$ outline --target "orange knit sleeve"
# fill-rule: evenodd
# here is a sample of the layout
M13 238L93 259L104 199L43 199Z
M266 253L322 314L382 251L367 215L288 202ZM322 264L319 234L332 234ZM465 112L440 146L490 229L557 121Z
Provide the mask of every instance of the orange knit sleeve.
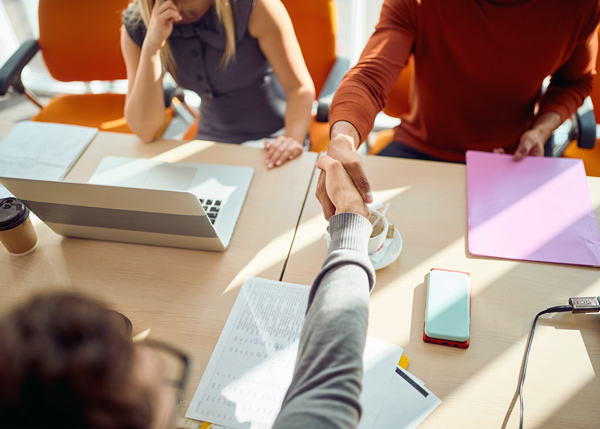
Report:
M383 5L379 22L374 33L366 45L357 64L346 74L334 96L330 112L330 126L339 121L348 121L357 129L361 143L372 129L375 117L382 109L387 99L387 95L396 81L402 70L406 66L414 44L417 28L419 0L385 0Z
M566 62L552 75L550 84L540 103L540 108L538 116L550 112L558 113L561 118L561 123L572 115L582 104L585 98L591 93L594 77L596 73L596 64L598 52L598 42L597 27L600 20L600 11L598 7L598 2L594 2L596 10L592 12L586 25L582 26L579 42Z

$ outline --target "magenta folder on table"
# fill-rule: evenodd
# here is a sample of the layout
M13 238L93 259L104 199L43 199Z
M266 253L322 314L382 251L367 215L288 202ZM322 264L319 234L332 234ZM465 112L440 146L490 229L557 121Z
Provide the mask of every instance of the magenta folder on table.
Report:
M486 152L468 151L466 157L468 212L468 250L473 255L522 260L590 266L600 266L600 236L582 161L578 159L539 157L527 157L519 162L514 162L511 155L495 154Z

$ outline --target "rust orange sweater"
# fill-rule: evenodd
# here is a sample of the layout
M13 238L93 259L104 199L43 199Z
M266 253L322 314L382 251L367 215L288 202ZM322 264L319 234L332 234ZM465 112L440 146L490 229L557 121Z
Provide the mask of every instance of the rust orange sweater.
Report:
M330 114L330 124L343 120L352 123L363 141L372 128L375 116L384 106L387 95L412 53L415 61L415 74L412 109L396 129L394 139L426 153L443 159L464 162L466 150L472 149L488 151L500 146L513 153L524 131L533 125L535 104L540 101L538 114L555 111L564 120L574 113L591 90L598 44L595 29L600 18L599 0L385 0L377 27L365 48L357 65L347 74L335 95ZM543 79L552 75L551 84L541 100L539 96Z

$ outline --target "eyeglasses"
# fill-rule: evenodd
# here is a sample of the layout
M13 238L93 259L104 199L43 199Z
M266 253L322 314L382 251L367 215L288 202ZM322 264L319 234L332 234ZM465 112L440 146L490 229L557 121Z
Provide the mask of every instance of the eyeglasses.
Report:
M159 365L164 376L164 380L166 385L176 390L176 398L181 399L189 374L189 358L186 354L174 347L160 341L145 339L137 344L149 346L157 353Z

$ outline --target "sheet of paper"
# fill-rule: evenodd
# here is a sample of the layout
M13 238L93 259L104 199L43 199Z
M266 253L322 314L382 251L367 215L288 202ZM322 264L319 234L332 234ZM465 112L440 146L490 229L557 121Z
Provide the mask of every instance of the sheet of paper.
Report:
M189 407L186 417L234 428L270 428L275 421L292 378L296 359L300 334L303 325L310 287L249 277L244 283ZM402 348L367 336L364 356L363 388L360 400L364 410L359 428L372 428L386 391L394 375L394 371L402 354Z
M422 382L400 367L397 367L395 371L394 376L387 390L377 418L374 425L375 428L392 428L396 429L413 428L417 427L441 402L430 390L426 388Z
M367 337L363 357L363 382L360 400L362 408L362 415L359 424L359 429L364 429L379 428L375 424L381 405L384 401L387 390L394 376L394 371L402 355L403 349L393 344L382 341L371 337Z
M96 128L59 124L25 121L16 124L6 136L0 142L0 176L61 181L98 132ZM1 188L0 195L7 193L6 188Z
M241 289L185 417L211 422L233 428L270 428L275 421L292 378L310 287L283 283L257 278L247 278Z
M600 237L582 161L578 159L537 157L527 157L519 162L513 161L512 156L474 151L467 151L466 158L468 206L468 247L471 254L485 256L533 261L594 266L600 266Z

